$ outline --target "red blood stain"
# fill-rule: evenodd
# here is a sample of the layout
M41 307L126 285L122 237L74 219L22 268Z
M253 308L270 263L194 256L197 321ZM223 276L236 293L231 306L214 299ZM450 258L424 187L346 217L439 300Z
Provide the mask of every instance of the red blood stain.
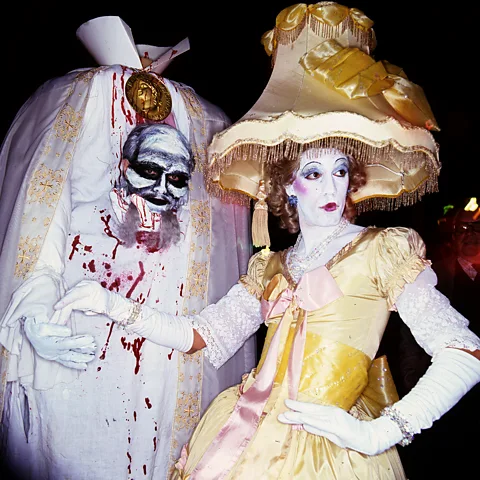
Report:
M130 476L131 473L131 464L132 458L129 452L127 452L127 456L129 460L130 464L128 466L128 472Z
M157 422L153 422L155 423L155 429L154 427L155 431L158 431L158 427Z
M172 350L167 356L170 361L174 352L174 349L172 349Z
M95 272L96 270L94 261L93 259L89 262L88 267L91 272Z
M134 371L135 374L138 374L140 366L141 348L146 339L144 337L140 338L136 338L132 343L126 341L126 337L121 337L121 343L124 349L128 351L131 349L136 359L136 363Z
M113 330L114 322L111 323L107 339L103 347L102 348L102 353L99 358L101 359L99 360L104 360L106 356L106 353L111 336Z
M131 437L128 437L128 442L130 445L131 441Z
M112 100L111 115L111 119L112 129L114 128L115 124L115 119L114 108L116 97L116 89L115 85L116 79L116 72L113 73L112 92Z
M140 271L137 277L129 290L126 295L126 298L130 298L131 295L138 284L144 277L145 273L144 267L142 261L138 261L139 265Z
M123 64L121 67L122 68L121 83L122 91L124 91L125 83L125 74L127 67L126 68Z
M109 215L103 216L101 218L105 225L104 232L110 237L116 240L116 244L112 252L112 259L115 259L118 246L122 244L121 240L113 234L109 225L109 222L111 218L111 214L107 214Z
M135 121L137 125L146 123L146 119L139 114L137 112L135 115Z
M106 276L109 278L111 277L112 273L113 272L107 272Z
M132 275L128 275L127 278L127 279L131 281L132 279L133 281L133 276Z
M137 414L135 410L133 414L134 416L134 420L136 423L137 418Z
M119 292L119 288L121 283L121 281L119 277L117 277L108 288L111 291L115 290L118 292Z
M92 246L86 245L84 246L84 250L88 252L92 252Z
M129 109L128 112L125 108L125 98L126 97L122 96L121 101L121 108L124 115L127 121L128 121L130 125L133 125L133 121L134 121L132 117L131 112Z
M165 266L162 266L162 272L165 268Z
M83 266L84 269L88 268L87 267L85 261L82 266Z
M152 407L152 405L148 397L146 397L145 400L146 406L147 404L148 409L151 409Z
M146 339L144 338L138 338L134 340L133 347L133 352L135 356L136 359L135 374L139 374L138 373L140 366L140 350L142 346Z
M80 235L76 235L72 243L72 248L71 252L69 256L69 260L72 260L74 253L79 251L78 249L78 245L80 245Z
M111 269L111 265L109 263L105 263L104 261L103 266L104 264L105 269Z
M97 367L97 372L100 372L102 367Z
M147 475L146 465L144 463L143 468L144 475Z
M153 439L154 449L154 451L156 451L157 445L157 440L155 436Z
M103 213L107 210L105 209L103 209L99 211L99 213Z
M180 296L183 297L183 292L184 284L182 283L180 287Z
M106 281L102 281L101 283L102 287L106 288L107 286L107 282Z
M170 56L170 60L178 51L179 50L172 49L171 55Z
M146 249L150 253L154 253L160 251L160 238L156 232L140 231L136 233L136 240L138 244L142 244Z

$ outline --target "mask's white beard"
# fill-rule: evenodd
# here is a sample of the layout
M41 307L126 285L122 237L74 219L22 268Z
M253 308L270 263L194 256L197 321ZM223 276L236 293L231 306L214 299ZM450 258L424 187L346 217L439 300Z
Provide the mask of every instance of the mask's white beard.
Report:
M117 235L125 247L131 247L137 244L142 245L150 252L152 252L166 249L170 246L176 244L180 239L181 235L179 222L175 213L168 211L163 212L158 215L159 220L156 225L156 230L141 228L141 221L139 213L135 205L131 203L126 213L125 213L123 222L116 222Z

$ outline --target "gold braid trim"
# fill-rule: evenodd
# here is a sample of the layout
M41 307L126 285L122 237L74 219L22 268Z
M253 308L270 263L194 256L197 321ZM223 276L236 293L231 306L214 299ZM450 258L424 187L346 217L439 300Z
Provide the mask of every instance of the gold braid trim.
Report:
M265 253L263 250L252 255L248 263L247 274L241 276L238 282L244 286L251 295L255 295L259 300L263 294L264 287L263 284L266 269L269 262L274 254L274 252Z
M316 4L296 4L281 11L276 17L276 25L272 31L265 33L262 39L268 55L272 55L272 66L274 65L278 45L290 45L295 42L303 30L307 26L318 36L328 39L336 39L349 29L353 36L363 45L367 46L370 51L374 49L376 45L375 35L372 28L373 21L366 17L362 11L354 8L349 8L334 2L320 2ZM268 49L265 43L265 35L270 35Z
M248 292L250 294L254 296L259 300L261 299L263 292L263 291L258 284L251 279L248 275L243 275L239 278L238 283L244 286L244 287Z

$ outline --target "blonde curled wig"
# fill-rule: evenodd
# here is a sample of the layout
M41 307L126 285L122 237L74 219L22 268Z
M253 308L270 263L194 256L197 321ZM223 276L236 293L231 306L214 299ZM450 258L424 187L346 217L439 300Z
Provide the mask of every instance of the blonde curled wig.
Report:
M295 176L300 164L300 157L307 152L311 155L319 153L326 149L311 148L294 157L283 156L283 160L270 165L269 169L270 189L267 201L271 213L279 218L279 224L280 228L287 229L289 233L296 233L299 229L299 224L297 207L292 205L288 201L288 196L286 192L286 186L291 184L294 180ZM366 174L365 167L351 156L346 155L349 161L349 193L347 196L344 215L349 221L353 222L357 213L356 208L351 198L350 194L355 192L366 184Z

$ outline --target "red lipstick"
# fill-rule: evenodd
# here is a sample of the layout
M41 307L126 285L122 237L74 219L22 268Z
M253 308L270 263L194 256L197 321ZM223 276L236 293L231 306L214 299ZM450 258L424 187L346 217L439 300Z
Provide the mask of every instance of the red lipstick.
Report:
M330 212L335 211L337 208L337 204L333 202L330 202L325 205L320 208L323 208L325 211Z

